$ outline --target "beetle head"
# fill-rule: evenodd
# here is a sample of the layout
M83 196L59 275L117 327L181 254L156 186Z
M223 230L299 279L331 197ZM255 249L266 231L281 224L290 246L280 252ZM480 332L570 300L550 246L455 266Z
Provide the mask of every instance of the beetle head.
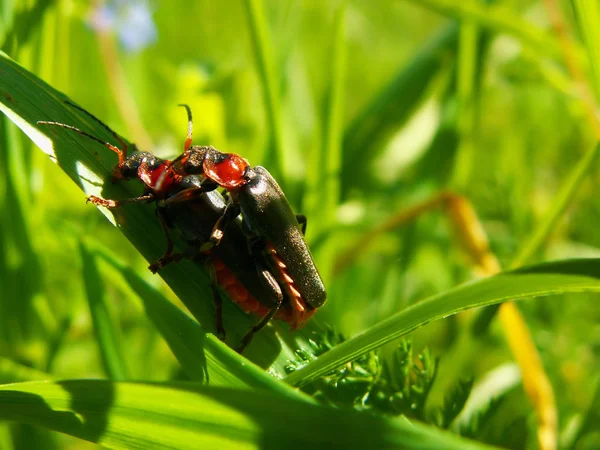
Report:
M235 189L246 183L245 175L249 167L248 163L245 159L238 155L230 153L223 153L211 146L192 146L172 163L177 173L181 175L201 175L228 190Z
M113 172L113 178L118 179L131 180L139 177L138 172L142 163L150 166L159 164L159 159L149 152L138 152L133 153L121 163L116 166Z
M204 173L204 162L208 154L215 149L211 147L194 145L184 152L179 161L181 169L185 174L190 174L192 175Z

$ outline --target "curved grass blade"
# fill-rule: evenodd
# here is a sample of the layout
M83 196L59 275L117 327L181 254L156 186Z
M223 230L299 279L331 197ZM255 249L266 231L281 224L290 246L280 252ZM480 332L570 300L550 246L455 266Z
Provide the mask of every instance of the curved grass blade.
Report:
M407 119L421 101L426 93L430 83L446 63L451 61L456 52L456 45L458 37L458 28L454 23L447 26L425 43L408 64L403 64L394 77L354 119L346 126L343 143L344 152L341 172L344 176L342 189L346 192L348 188L367 176L366 170L373 159L377 157L382 145Z
M75 126L107 142L115 141L108 131L84 114L66 104L67 97L54 89L21 67L5 55L0 52L0 109L87 194L119 199L132 197L140 194L141 188L140 184L110 183L112 170L117 161L115 154L102 146L74 132L60 128L38 125L36 121L55 121ZM296 349L301 348L312 354L309 338L319 326L313 320L308 326L292 335L288 330L287 325L271 327L260 332L243 354L263 368L270 368L275 375L283 376L288 362L296 357ZM210 332L214 331L214 313L209 278L202 267L185 262L165 267L160 274L197 320ZM129 205L111 213L101 210L123 233L149 262L154 262L165 250L164 234L154 214L154 207L146 205ZM223 306L228 336L234 345L238 343L244 334L255 322L255 318L244 313L231 302L224 302Z
M417 5L456 19L474 22L495 32L509 35L517 39L534 53L551 57L560 57L561 51L559 42L550 34L523 19L500 1L498 6L494 5L486 5L482 2L455 2L451 0L407 0Z
M105 291L94 256L84 243L80 242L79 247L83 265L83 276L86 294L97 342L98 342L101 357L105 371L109 378L113 380L125 380L129 379L127 368L119 340L118 325L111 316L105 300Z
M585 445L581 445L581 441L583 441L589 436L588 448L593 448L594 444L600 442L598 435L598 425L600 422L600 378L597 377L593 382L595 385L595 392L592 397L588 408L579 423L568 437L568 442L561 442L561 447L570 450L585 447Z
M199 324L184 313L134 271L116 257L99 243L93 242L90 246L92 252L105 260L117 270L142 301L147 315L159 331L190 380L199 381L209 386L250 387L279 393L287 397L310 401L308 396L271 376L228 347L213 335L206 332Z
M8 358L0 357L0 384L5 383L19 381L47 380L53 377L46 372L40 371L27 366L23 365Z
M271 138L269 157L273 158L278 171L277 175L281 178L283 185L289 178L289 170L285 163L285 152L283 138L283 127L281 122L280 105L280 87L275 65L275 57L270 42L269 33L263 1L259 0L245 0L244 2L253 44L257 67L265 99L265 107L270 130L268 134Z
M495 276L467 283L445 292L422 301L394 315L366 331L339 345L284 379L289 383L296 386L303 385L334 369L363 355L434 320L440 319L467 309L499 303L504 301L577 292L600 292L600 259L578 259L553 262L501 273Z
M224 449L293 448L303 449L332 448L356 449L373 448L402 449L483 449L488 447L427 426L409 422L404 419L394 419L346 410L308 404L262 392L201 387L197 383L153 384L114 382L99 380L73 380L57 382L33 382L0 386L0 419L19 421L38 425L110 447L144 449L181 449L214 448Z

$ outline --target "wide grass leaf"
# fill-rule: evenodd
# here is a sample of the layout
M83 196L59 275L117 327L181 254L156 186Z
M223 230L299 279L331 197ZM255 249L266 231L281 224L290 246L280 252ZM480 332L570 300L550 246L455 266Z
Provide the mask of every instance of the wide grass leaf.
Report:
M102 146L79 134L62 128L38 125L37 121L53 121L75 126L107 142L118 144L115 138L101 125L86 115L65 103L68 98L45 83L0 52L0 109L87 194L119 199L134 197L141 194L141 183L111 183L111 173L118 159L115 154ZM201 266L186 262L165 267L160 274L207 332L214 332L214 309L208 275ZM295 351L298 346L311 350L308 341L317 325L313 322L301 331L291 334L287 325L270 327L257 335L243 354L263 368L271 368L273 372L282 376L289 361L295 358ZM100 209L123 233L149 262L153 262L164 253L166 245L164 235L151 205L129 205L112 212ZM256 321L255 317L247 315L231 302L224 302L223 308L229 343L234 346L239 344L241 338ZM182 112L182 126L185 126L185 116ZM96 213L90 205L90 214Z
M310 397L273 377L228 347L212 334L206 332L201 326L172 303L156 289L148 284L141 276L120 260L100 243L87 239L92 253L110 263L140 298L147 315L164 339L189 379L201 382L206 385L242 388L248 387L275 392L287 396L311 402Z
M403 419L391 419L353 411L308 404L266 393L203 387L195 383L182 383L166 385L116 382L97 380L75 380L55 382L32 382L0 386L0 419L13 420L34 424L114 448L177 449L217 448L221 449L288 448L308 449L325 448L363 449L372 448L404 449L409 448L479 449L487 447L426 426L410 423Z

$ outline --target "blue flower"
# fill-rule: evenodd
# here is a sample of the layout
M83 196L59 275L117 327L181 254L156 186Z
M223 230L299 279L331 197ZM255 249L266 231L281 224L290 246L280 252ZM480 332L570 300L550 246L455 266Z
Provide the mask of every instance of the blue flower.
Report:
M125 1L127 0L113 0L93 10L89 21L92 28L99 32L107 32L111 31L116 33L121 44L127 52L135 53L140 51L156 41L158 34L149 5L145 0Z

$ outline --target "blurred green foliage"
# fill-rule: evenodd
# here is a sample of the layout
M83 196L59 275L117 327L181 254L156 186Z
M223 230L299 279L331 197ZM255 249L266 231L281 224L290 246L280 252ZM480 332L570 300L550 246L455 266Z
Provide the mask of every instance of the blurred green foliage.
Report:
M380 223L445 188L470 198L490 238L492 250L507 267L553 204L560 186L596 139L587 121L585 107L566 68L542 1L498 1L484 18L477 12L488 4L474 0L472 9L442 1L305 1L263 1L270 60L262 61L272 73L273 104L269 101L249 17L255 1L109 1L91 4L80 0L40 1L0 1L0 46L12 59L99 117L132 142L143 143L162 157L180 153L187 127L180 103L189 103L194 113L194 141L242 155L254 164L264 165L277 177L296 210L308 216L308 241L327 285L329 300L316 317L349 337L425 297L443 291L472 278L471 269L441 211L430 212L417 221L380 236L340 273L334 273L336 257ZM112 371L99 352L85 291L98 292L81 240L101 242L176 304L180 303L127 240L86 201L82 192L5 117L0 124L0 358L60 378L106 377ZM556 392L561 441L564 445L597 445L598 426L586 412L597 410L600 385L600 312L597 294L566 295L551 302L535 301L520 304ZM447 427L446 418L456 414L449 405L440 413L449 386L461 386L461 379L481 379L511 359L497 324L465 348L455 349L464 321L459 315L418 330L402 348L424 352L442 384L431 391L431 412L412 415ZM178 364L134 297L131 288L106 261L98 261L106 302L101 313L120 326L112 339L124 353L127 367L113 367L112 377L148 381L185 378ZM600 167L594 163L543 247L533 255L536 261L600 255L600 204L595 196ZM518 380L505 392L488 394L488 406L463 434L493 444L532 449L535 441L535 425ZM0 448L79 448L80 442L30 431L29 427L13 425L0 431ZM393 378L378 380L397 356L397 343L384 351L365 373L370 386L388 394ZM578 39L574 47L586 70L591 68L587 55L600 44L587 36L567 3L562 11ZM324 397L342 375L335 373L308 391ZM477 356L455 370L443 355L472 352ZM338 390L329 404L357 404L357 394ZM102 31L114 38L117 52L112 57L98 46ZM3 383L42 376L18 377L13 369L1 372ZM405 396L412 396L409 385L394 387ZM140 128L126 110L139 115Z

